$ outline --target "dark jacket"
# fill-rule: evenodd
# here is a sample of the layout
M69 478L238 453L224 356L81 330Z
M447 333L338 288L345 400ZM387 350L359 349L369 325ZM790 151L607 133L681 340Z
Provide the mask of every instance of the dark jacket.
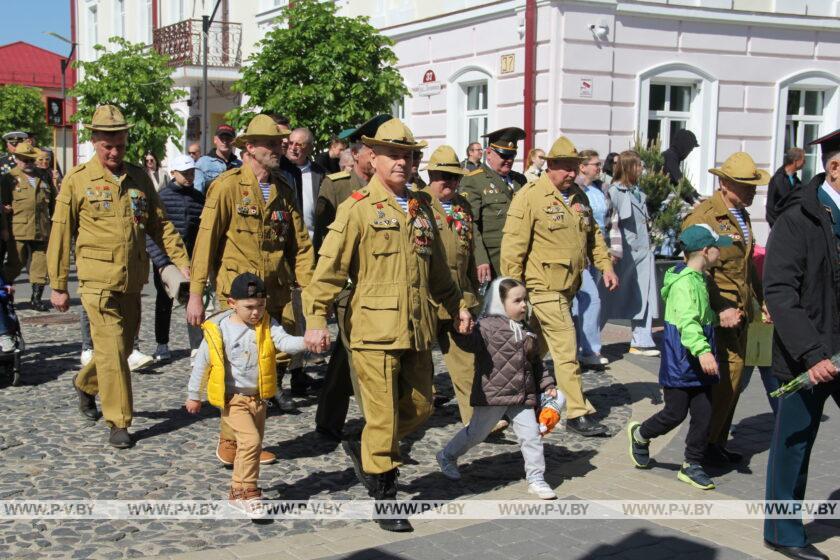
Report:
M664 161L662 170L669 178L672 185L676 186L683 177L681 168L681 164L698 144L694 133L686 129L680 129L674 133L670 147L662 153ZM692 189L687 193L683 193L683 199L690 204L694 204L699 197L699 193Z
M779 378L786 380L807 370L820 361L840 351L840 259L838 249L838 239L833 232L830 214L817 198L818 191L825 179L825 174L819 174L805 187L794 190L785 200L769 237L764 267L764 286L765 300L775 326L773 354L773 371Z
M769 182L765 216L768 223L772 228L786 197L794 190L801 186L801 181L798 175L794 174L794 182L792 186L783 165L775 173Z
M329 152L321 152L314 157L313 161L323 168L326 174L336 173L340 171L339 158L334 158L330 157Z
M181 187L172 180L160 190L158 194L167 217L183 239L187 253L191 256L199 228L201 214L204 206L205 198L204 194L192 187ZM160 269L171 263L165 252L152 240L150 236L146 236L146 248L155 268Z
M514 323L506 317L496 315L482 316L470 336L457 336L458 345L475 353L475 372L470 401L471 406L505 406L514 405L537 406L539 402L539 393L556 386L555 380L552 374L544 368L536 335L520 323Z

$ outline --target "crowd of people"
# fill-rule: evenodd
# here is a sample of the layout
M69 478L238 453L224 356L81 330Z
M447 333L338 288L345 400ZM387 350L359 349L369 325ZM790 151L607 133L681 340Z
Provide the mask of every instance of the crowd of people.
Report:
M260 509L259 468L277 458L261 448L267 401L274 400L283 412L295 410L294 397L318 391L316 434L341 443L360 481L377 501L396 498L401 440L424 424L434 408L432 346L438 345L453 386L463 427L436 457L443 475L460 480L457 461L472 447L512 425L523 455L529 491L544 500L557 497L544 478L543 436L553 427L537 420L540 409L565 407L565 428L585 437L603 436L607 431L583 390L581 366L600 368L610 361L601 353L601 331L607 319L630 320L632 354L660 357L652 322L661 315L640 155L631 149L602 158L561 135L548 150L530 150L521 174L512 169L525 131L514 126L494 131L467 147L463 162L451 146L438 146L421 169L426 141L418 140L401 120L382 114L333 138L325 152L314 156L315 135L279 115L257 114L240 134L227 123L217 126L209 153L193 143L163 171L153 153L138 166L124 161L131 123L116 106L99 106L89 124L94 157L69 171L60 183L36 164L45 154L16 132L5 135L10 155L0 185L5 284L11 286L25 264L33 287L32 307L43 311L42 290L49 281L52 305L61 312L69 308L68 278L74 258L88 338L82 369L72 378L81 413L92 421L104 416L112 447L130 448L133 407L130 371L146 360L137 358L141 291L151 271L157 292L154 311L156 350L149 359L170 360L169 333L174 299L185 303L192 365L185 408L195 414L204 398L222 411L216 457L234 469L228 498L256 515ZM777 421L768 474L768 499L803 499L810 451L827 396L840 397L832 356L840 349L837 307L840 299L840 130L819 140L825 171L803 186L795 179L802 152L789 149L783 167L772 177L742 151L710 170L720 186L709 198L698 197L679 234L685 261L667 272L661 294L665 302L660 371L666 406L644 422L631 422L626 432L633 466L648 467L650 440L675 428L692 414L680 480L700 489L715 488L703 465L740 463L742 457L727 446L734 411L744 384L749 325L756 320L775 323L773 373L782 380L807 370L818 388L772 404ZM796 558L823 558L808 544L800 520L767 520L766 543ZM747 211L758 187L772 182L774 222L763 263ZM664 172L679 182L679 164L697 144L691 132L681 131L664 155ZM322 385L303 372L301 353L330 354ZM365 422L360 438L344 432L350 396L354 395ZM384 519L377 522L391 532L412 530L407 519ZM766 388L778 387L769 371L761 370ZM334 344L327 324L336 319L339 336ZM548 352L554 370L542 363ZM290 390L281 389L287 371Z

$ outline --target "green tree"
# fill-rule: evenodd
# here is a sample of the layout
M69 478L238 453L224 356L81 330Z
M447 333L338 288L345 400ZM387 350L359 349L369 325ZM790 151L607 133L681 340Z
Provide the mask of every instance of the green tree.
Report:
M247 103L227 114L234 126L243 127L255 112L261 111L281 114L290 117L293 127L307 127L314 133L317 147L324 147L330 136L349 126L360 123L379 113L390 112L393 103L400 101L408 92L397 69L393 66L397 60L391 48L393 42L370 25L365 17L350 18L337 16L335 3L315 0L301 0L284 9L278 19L279 25L257 44L255 51L234 89L249 96Z
M140 162L146 151L151 152L159 160L164 156L167 140L171 140L180 147L180 126L183 121L172 108L172 104L178 100L181 94L175 89L167 56L161 55L142 43L132 43L120 37L112 37L107 41L116 47L111 53L103 45L97 45L93 48L99 53L98 59L90 61L76 61L75 66L83 71L84 76L71 91L70 95L78 97L78 111L73 117L74 122L89 123L97 105L112 104L120 108L128 122L135 125L130 129L126 161ZM89 140L90 131L83 128L79 133L82 141Z
M0 135L12 131L20 131L29 132L34 134L37 145L52 145L52 139L50 131L46 121L46 109L41 90L37 88L15 85L0 86Z

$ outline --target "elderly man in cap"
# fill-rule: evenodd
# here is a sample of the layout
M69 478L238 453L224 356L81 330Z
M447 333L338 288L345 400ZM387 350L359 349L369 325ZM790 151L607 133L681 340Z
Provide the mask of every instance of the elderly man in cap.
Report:
M589 416L596 411L583 394L580 365L577 360L577 341L571 310L572 301L581 284L581 274L589 262L602 272L605 287L612 291L619 286L603 236L593 218L589 200L574 180L582 159L571 141L562 136L555 141L546 157L547 169L536 182L529 183L515 195L507 214L501 249L501 273L525 283L534 314L554 362L555 378L567 401L567 418L566 427L584 436L596 436L605 434L605 427Z
M18 131L12 131L3 135L3 138L6 143L6 147L7 153L0 157L0 174L5 174L15 167L14 154L19 144L27 141L29 137L26 132Z
M479 283L485 283L500 274L500 249L502 242L502 233L505 223L508 208L514 195L528 180L522 175L511 170L517 154L517 142L525 138L524 130L513 127L498 130L485 135L489 142L484 163L478 168L467 175L461 182L460 191L470 202L476 220L475 241L475 255L477 266L477 275Z
M810 455L818 433L825 403L829 397L840 403L840 382L837 359L831 359L840 352L840 324L836 313L840 303L840 129L811 143L821 146L824 172L815 176L806 187L795 189L776 209L779 213L770 234L764 270L764 290L767 306L774 320L773 373L785 382L806 371L814 388L799 391L780 400L768 460L766 486L766 500L802 501L805 496ZM785 519L765 519L764 538L768 546L791 558L818 560L828 558L809 543L801 517Z
M344 445L353 462L357 476L376 500L393 500L396 496L397 469L401 463L399 441L423 424L432 412L432 367L431 346L435 333L436 309L431 300L439 302L447 310L459 332L470 331L472 318L448 269L444 252L431 210L421 197L405 187L411 169L413 152L424 147L401 121L393 119L379 126L374 137L362 136L362 141L373 150L372 162L375 172L367 186L355 192L340 206L322 246L312 283L302 293L307 326L305 341L309 350L319 352L328 347L327 317L336 297L345 287L349 278L353 285L349 298L349 343L362 397L366 422L360 442L347 440ZM406 519L385 519L377 521L384 530L410 532L411 526Z
M42 300L43 293L47 280L46 248L51 224L50 220L55 204L56 190L52 183L45 179L35 164L36 160L43 155L42 151L27 143L22 143L14 152L15 166L9 173L0 176L0 197L2 201L5 220L3 220L2 235L7 244L7 259L4 275L7 282L13 283L26 264L32 291L31 296L31 307L38 311L48 311L52 306Z
M713 387L712 401L713 407L706 457L708 463L727 464L741 462L742 456L726 448L733 415L741 389L741 379L746 351L748 326L755 316L755 311L763 302L762 286L752 259L755 240L746 208L751 205L758 185L768 185L771 175L766 171L757 169L752 157L742 151L729 156L720 168L709 169L711 173L719 178L719 190L711 197L696 207L683 223L683 229L695 224L706 224L719 234L730 236L734 242L732 246L721 250L719 264L710 271L710 305L720 318L715 334L721 381Z
M242 161L236 156L233 144L236 134L234 128L227 124L220 124L216 129L213 139L214 147L205 155L197 159L196 166L194 188L200 192L205 193L214 179L227 170L242 167Z
M213 273L220 309L226 309L231 283L238 274L251 271L263 280L267 288L267 312L276 320L283 323L288 333L292 331L291 290L294 282L306 287L311 278L314 261L312 245L290 186L281 180L276 172L279 166L281 142L289 133L281 133L270 116L257 114L250 122L245 132L236 139L235 145L243 150L244 166L221 173L208 191L193 252L190 297L187 307L187 323L197 326L204 321L204 305L202 297L205 284ZM236 439L230 427L222 419L220 438L216 453L218 459L225 465L231 465L236 454ZM274 455L264 451L260 461L264 464L274 462ZM282 354L281 374L288 361L288 356Z
M65 178L56 202L47 254L52 303L61 313L69 309L68 281L72 241L76 239L75 255L81 300L90 320L94 357L72 380L79 399L80 412L87 418L96 420L95 394L100 394L103 415L111 430L108 443L117 448L127 448L133 443L127 429L132 422L133 406L130 372L127 360L140 324L140 291L148 279L149 259L145 246L147 235L163 248L171 260L189 277L189 260L180 237L166 217L155 189L144 170L124 161L129 125L119 109L109 104L97 108L88 126L96 155L87 162L72 169Z
M364 411L356 376L349 355L350 350L346 320L346 312L352 285L348 284L335 298L335 307L339 336L332 349L326 372L325 383L319 395L316 416L316 431L321 437L336 442L341 441L349 405L349 397L355 394L357 405L363 415ZM361 142L362 135L373 137L380 125L392 119L391 115L380 114L356 128L343 131L341 136L350 142L354 160L353 168L349 171L330 174L322 182L316 207L316 230L313 242L318 250L327 233L329 225L334 222L337 207L354 192L366 186L374 173L372 162L373 150Z

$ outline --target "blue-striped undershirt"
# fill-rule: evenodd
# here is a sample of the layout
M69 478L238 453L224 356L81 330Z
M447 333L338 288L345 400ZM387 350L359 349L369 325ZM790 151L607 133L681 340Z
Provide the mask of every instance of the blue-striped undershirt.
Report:
M745 245L749 245L750 239L749 228L745 217L743 209L731 208L730 211L737 221L742 233L742 237Z
M27 179L30 184L32 187L36 187L37 181L37 177L27 176Z
M408 201L407 197L402 197L398 195L395 195L395 199L402 209L407 215L408 212Z
M450 201L445 201L441 200L440 202L447 215L451 215L452 211L452 202Z
M261 182L260 181L259 186L263 195L264 201L267 202L269 198L271 186L271 183L265 183Z
M570 197L567 193L567 191L559 191L563 199L567 206L570 204Z

